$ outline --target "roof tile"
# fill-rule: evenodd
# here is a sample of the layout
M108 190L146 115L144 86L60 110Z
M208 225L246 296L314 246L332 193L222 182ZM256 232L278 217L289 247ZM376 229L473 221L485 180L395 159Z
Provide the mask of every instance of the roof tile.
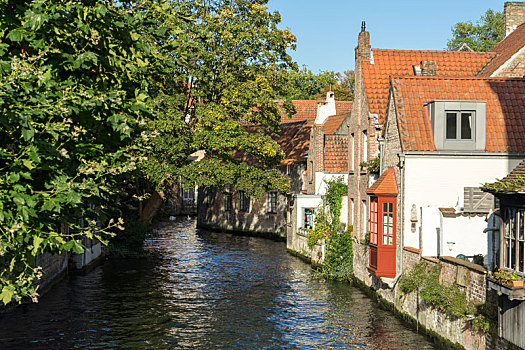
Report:
M478 76L483 77L489 77L500 67L506 62L515 54L521 49L525 46L525 23L522 23L512 32L495 46L491 51L498 55L488 63L479 74Z
M348 171L348 139L347 135L325 135L324 144L324 170L331 172L344 172Z
M374 60L373 64L368 60L362 60L363 75L370 113L377 114L381 123L383 123L386 115L386 109L388 101L389 87L389 79L391 75L406 76L414 76L413 65L419 65L421 61L428 60L436 61L438 63L437 76L442 76L465 77L474 76L489 62L497 55L495 53L454 51L403 50L372 49Z
M431 151L435 150L433 135L427 109L424 104L434 100L471 100L486 101L486 151L493 152L525 152L525 133L517 131L523 127L525 116L525 78L450 78L428 77L392 77L392 85L402 148L405 151Z

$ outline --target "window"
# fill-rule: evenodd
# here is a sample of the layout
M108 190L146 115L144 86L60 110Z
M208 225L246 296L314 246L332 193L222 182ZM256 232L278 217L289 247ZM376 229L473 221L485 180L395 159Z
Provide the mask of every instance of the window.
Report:
M247 212L249 211L250 197L246 195L245 191L239 191L239 196L240 194L239 201L239 210L242 212Z
M370 203L370 243L377 245L378 227L378 222L377 224L378 216L378 201L377 197L372 197Z
M304 222L304 227L308 229L313 229L314 211L312 208L304 208L304 217L303 224Z
M277 191L273 191L268 193L268 213L276 213L277 211Z
M225 193L224 196L224 210L230 212L232 211L232 194L230 193Z
M446 140L472 140L472 123L474 112L446 111Z
M524 259L524 248L525 242L524 231L525 217L523 208L517 208L507 207L504 211L504 223L503 238L500 263L502 267L512 269L521 272L525 272Z
M368 149L368 139L367 132L365 129L363 132L363 149L362 154L363 156L362 161L367 162L368 160L368 153L367 155Z
M189 202L193 202L195 194L194 189L193 187L191 187L183 189L183 201Z
M354 199L352 198L350 199L349 214L349 221L353 226L354 224L354 220L353 222L354 214Z
M367 230L367 209L366 200L363 200L362 203L362 211L363 225L362 232L366 232Z
M394 230L393 225L393 219L394 215L393 210L393 203L389 202L384 202L386 203L382 203L383 207L382 216L382 245L393 245L393 234Z
M354 135L352 132L351 137L351 148L352 146L350 157L351 155L351 164L350 171L352 171L353 173L355 166L355 150L356 148Z
M434 136L434 142L437 150L485 150L486 130L486 103L483 101L431 101L428 105L431 124Z

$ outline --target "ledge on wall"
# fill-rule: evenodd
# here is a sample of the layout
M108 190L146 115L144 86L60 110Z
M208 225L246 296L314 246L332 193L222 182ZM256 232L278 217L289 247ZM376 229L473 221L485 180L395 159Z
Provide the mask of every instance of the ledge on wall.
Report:
M439 260L463 266L475 271L487 274L487 270L483 267L477 264L450 256L440 256Z

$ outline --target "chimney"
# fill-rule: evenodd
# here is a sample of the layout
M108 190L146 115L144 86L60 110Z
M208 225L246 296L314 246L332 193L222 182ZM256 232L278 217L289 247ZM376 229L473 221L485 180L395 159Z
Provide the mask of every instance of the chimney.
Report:
M334 92L330 91L327 94L326 98L326 102L322 103L319 103L317 107L317 115L315 120L315 124L324 124L324 123L329 116L336 115L336 110Z
M505 32L505 36L509 35L516 27L525 22L525 2L505 2L504 7Z
M436 61L421 61L420 67L421 75L422 76L435 76L437 71L438 65Z
M366 30L366 26L365 21L362 21L361 31L358 36L358 44L356 48L355 49L355 56L357 60L357 58L366 59L370 59L371 57L370 34Z

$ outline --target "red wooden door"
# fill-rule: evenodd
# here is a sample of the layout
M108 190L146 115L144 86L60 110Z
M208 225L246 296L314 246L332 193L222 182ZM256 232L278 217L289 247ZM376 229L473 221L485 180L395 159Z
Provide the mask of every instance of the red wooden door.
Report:
M396 211L396 196L379 195L370 199L370 251L369 270L379 277L394 277L396 274Z

